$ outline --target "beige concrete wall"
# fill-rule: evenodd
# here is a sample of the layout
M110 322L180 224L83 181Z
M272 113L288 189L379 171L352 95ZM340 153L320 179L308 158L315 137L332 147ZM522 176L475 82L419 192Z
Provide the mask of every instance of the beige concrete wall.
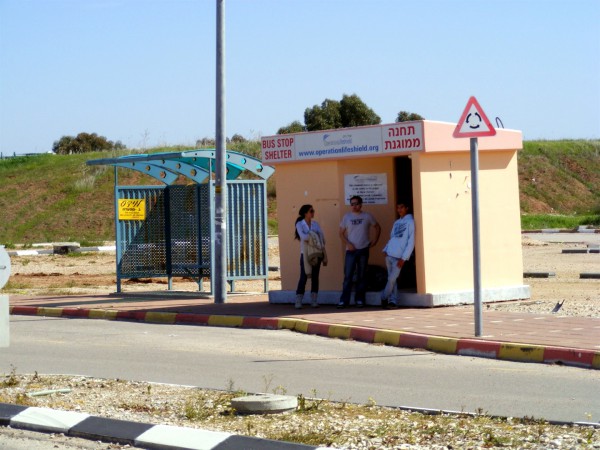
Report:
M299 242L294 239L294 226L298 211L303 204L312 204L315 209L315 220L319 223L325 234L329 263L327 267L322 268L320 283L320 290L341 290L343 279L343 267L345 250L338 235L341 218L351 208L344 202L344 174L387 173L389 203L385 205L364 205L363 210L371 212L383 229L377 246L371 249L370 264L385 266L382 250L389 236L392 223L396 220L395 203L395 184L393 170L393 157L373 159L366 167L363 159L351 159L340 161L329 161L278 165L275 175L277 194L277 211L279 223L279 244L281 264L282 290L295 290L299 275Z
M472 246L472 221L470 156L467 152L420 154L417 167L412 168L420 174L418 179L420 204L418 218L420 243L423 253L418 270L420 285L427 293L472 289L473 285ZM511 151L480 153L479 190L480 236L482 283L486 288L522 284L522 257L520 239L520 219L516 151Z
M316 164L312 163L302 163L278 166L275 175L277 194L277 210L279 225L279 243L281 267L282 290L295 290L299 275L300 242L294 239L295 222L300 208L303 204L312 204L315 210L315 219L323 229L330 262L328 266L322 269L321 284L321 289L327 289L332 276L341 270L337 258L339 243L337 232L339 222L340 200L342 195L339 191L337 162L333 161Z

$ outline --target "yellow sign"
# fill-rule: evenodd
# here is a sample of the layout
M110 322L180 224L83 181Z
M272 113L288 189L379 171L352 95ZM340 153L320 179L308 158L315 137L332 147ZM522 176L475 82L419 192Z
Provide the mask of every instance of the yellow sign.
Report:
M146 220L146 212L145 199L118 199L118 220Z

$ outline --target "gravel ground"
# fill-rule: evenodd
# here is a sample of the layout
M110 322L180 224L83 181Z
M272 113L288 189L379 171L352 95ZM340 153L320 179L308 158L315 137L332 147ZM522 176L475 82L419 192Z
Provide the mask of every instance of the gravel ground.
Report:
M373 404L363 405L336 403L316 399L300 399L298 410L292 413L268 415L238 415L230 408L230 400L245 393L233 391L209 391L196 388L133 382L72 377L8 374L0 387L0 401L83 412L111 418L215 430L272 439L349 449L473 449L496 448L551 449L600 449L600 429L589 426L559 426L532 419L492 418L484 415L473 417L465 415L424 415L419 413L380 407ZM68 393L28 397L33 393L50 389L71 389ZM100 444L98 448L109 448Z
M236 415L230 406L231 398L244 394L232 388L224 391L210 391L199 388L78 377L18 374L14 372L0 379L0 402L15 403L77 411L111 418L225 431L245 435L349 449L473 449L496 448L551 449L600 448L600 428L589 426L552 425L540 420L459 415L428 415L379 407L373 404L363 405L334 403L318 399L300 399L298 410L292 413L261 416ZM549 313L557 302L565 302L557 314L600 317L600 280L580 280L579 272L600 272L600 254L561 254L563 248L586 248L589 242L575 239L564 242L549 242L533 235L523 236L524 271L553 271L557 276L547 279L526 279L532 290L532 298L527 301L495 303L488 306L492 309L524 312ZM95 254L79 257L49 256L12 258L12 274L8 292L46 295L50 293L89 292L114 292L114 254ZM68 388L71 392L40 396L26 395L42 390ZM270 246L270 265L278 265L278 252L276 246ZM257 285L249 284L235 284L239 290L258 291ZM279 274L273 271L269 283L272 289L277 289ZM195 283L179 279L177 289L189 282L189 289L197 289ZM122 448L117 445L98 444L98 448ZM148 290L147 284L140 283L139 289ZM600 234L590 238L600 240ZM132 284L127 290L138 288ZM590 418L596 424L599 418Z

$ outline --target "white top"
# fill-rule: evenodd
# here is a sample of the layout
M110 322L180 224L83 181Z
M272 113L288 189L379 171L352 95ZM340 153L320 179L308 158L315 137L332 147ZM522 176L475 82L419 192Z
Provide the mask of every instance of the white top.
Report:
M324 245L325 241L324 235L318 223L314 220L312 220L310 226L307 224L306 220L302 220L296 223L296 229L300 238L300 250L301 254L305 254L305 243L309 237L310 230L319 234Z
M370 246L370 226L378 224L375 219L369 212L362 211L359 213L350 212L344 215L340 224L340 228L346 231L346 238L357 250L366 248Z

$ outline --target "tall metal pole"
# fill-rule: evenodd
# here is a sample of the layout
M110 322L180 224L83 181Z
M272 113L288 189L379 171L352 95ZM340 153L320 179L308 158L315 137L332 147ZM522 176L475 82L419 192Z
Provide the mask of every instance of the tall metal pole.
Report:
M479 169L478 154L478 142L477 137L470 138L471 185L472 203L472 226L473 248L473 263L474 285L474 302L475 324L475 336L479 338L482 334L482 299L481 276L480 249L480 234L479 211L478 176Z
M225 94L225 25L224 18L225 0L217 0L216 73L216 130L215 205L215 273L210 275L215 277L215 303L225 303L227 298L226 263L227 259L226 248L226 210L227 200L226 171Z

